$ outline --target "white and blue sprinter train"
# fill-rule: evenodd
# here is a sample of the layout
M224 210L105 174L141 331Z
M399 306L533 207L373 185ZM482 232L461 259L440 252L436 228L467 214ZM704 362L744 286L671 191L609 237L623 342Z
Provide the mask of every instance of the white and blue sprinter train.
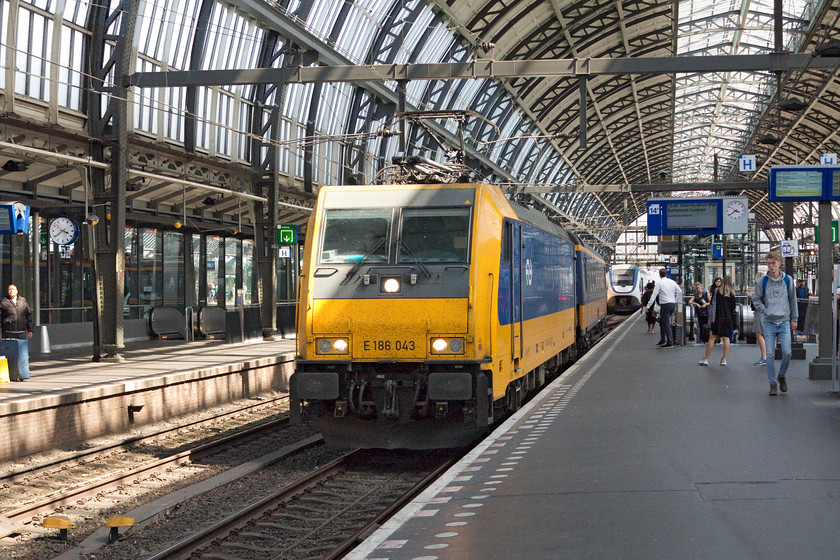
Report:
M611 266L607 274L607 305L608 313L615 314L629 314L641 308L641 297L644 290L644 286L647 281L646 273L635 265L624 264Z

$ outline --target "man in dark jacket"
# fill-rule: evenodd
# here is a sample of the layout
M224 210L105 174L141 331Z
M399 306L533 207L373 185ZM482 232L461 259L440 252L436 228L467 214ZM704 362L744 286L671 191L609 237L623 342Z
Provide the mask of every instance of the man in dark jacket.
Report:
M0 318L2 321L2 338L9 338L24 339L31 338L33 334L33 323L31 310L27 302L23 297L18 295L18 291L16 286L12 284L8 288L8 296L3 298L0 302Z

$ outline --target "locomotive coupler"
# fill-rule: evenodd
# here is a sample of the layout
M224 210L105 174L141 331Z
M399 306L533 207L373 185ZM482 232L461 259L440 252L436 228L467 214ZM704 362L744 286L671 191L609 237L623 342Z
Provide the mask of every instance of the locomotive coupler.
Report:
M399 385L397 381L391 380L387 380L384 385L385 395L385 405L383 408L383 416L390 418L399 418L399 413L398 397L397 394Z

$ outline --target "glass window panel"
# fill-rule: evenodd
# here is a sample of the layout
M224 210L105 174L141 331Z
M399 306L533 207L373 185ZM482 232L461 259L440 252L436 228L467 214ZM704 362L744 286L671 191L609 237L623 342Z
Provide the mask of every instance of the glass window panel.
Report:
M254 242L251 240L243 240L242 245L242 278L243 300L243 305L250 305L254 304L255 282L256 277L254 273L255 262L254 255Z
M167 7L166 2L162 3L156 2L150 2L145 4L145 13L138 21L140 29L139 44L139 51L153 58L160 60L159 53L161 41L161 34Z
M196 142L197 146L207 149L209 149L210 127L204 118L200 117L196 119L197 127ZM197 115L206 115L209 110L210 104L210 97L213 91L209 88L198 88L197 95Z
M184 288L185 284L184 265L184 238L182 234L174 231L165 231L163 238L163 305L177 307L183 311L185 307L185 297Z
M7 30L8 28L8 22L9 2L0 2L0 60L6 61ZM5 79L5 71L0 72L0 88L5 90L6 86Z
M198 304L200 293L200 286L202 278L205 276L207 271L201 268L201 247L202 239L201 235L195 234L191 236L192 238L192 247L194 278L194 292L196 300L194 304Z
M315 0L309 14L307 22L312 31L320 35L324 38L328 36L340 11L343 2L337 2L334 0Z
M85 26L87 21L88 11L90 4L88 0L69 0L65 6L64 19L70 21L79 26Z
M135 228L127 227L125 230L125 268L124 291L123 314L124 318L129 318L133 319L142 318L143 309L140 303L139 260L138 256L137 247L138 230Z
M400 63L409 62L412 53L420 40L424 35L430 26L434 26L435 15L430 8L426 7L409 29L404 40L400 44L398 53L395 62Z
M140 253L139 257L140 267L140 278L139 282L140 300L144 312L153 306L162 305L163 301L163 269L162 240L157 229L149 228L140 229Z
M206 255L207 299L207 305L218 305L219 275L220 264L223 257L222 252L222 238L218 236L206 236Z
M237 290L241 288L241 282L237 280L238 264L239 240L234 238L225 238L225 306L230 309L238 306Z
M299 145L293 149L293 153L295 164L294 172L297 177L302 177L304 168L304 149ZM306 131L305 126L299 125L292 129L296 131L294 138L303 139L306 137Z
M437 208L423 209L407 208L402 211L400 234L402 241L399 248L398 263L410 263L418 260L425 263L446 262L468 262L469 253L470 209L466 208Z
M51 11L52 0L28 0L27 4L28 3L42 9L46 11Z
M15 92L24 95L49 101L46 75L49 44L53 22L36 13L31 12L22 5L18 13L18 19L17 38L15 62L17 70L15 74Z
M392 209L334 209L326 211L320 258L320 263L347 263L363 261L368 262L383 262L388 260L389 235L392 216Z
M278 170L283 173L289 173L290 151L289 144L283 144L277 149L278 161ZM291 123L286 119L281 119L280 126L280 138L285 139L289 139L290 137Z
M216 152L222 154L231 155L232 135L232 129L224 123L232 122L232 116L234 100L229 95L224 92L220 92L218 99L218 112L216 122L221 123L214 126L216 130Z
M84 43L84 34L67 26L63 26L62 31L58 73L59 80L58 89L58 104L74 110L81 110L81 91L83 62L82 58Z

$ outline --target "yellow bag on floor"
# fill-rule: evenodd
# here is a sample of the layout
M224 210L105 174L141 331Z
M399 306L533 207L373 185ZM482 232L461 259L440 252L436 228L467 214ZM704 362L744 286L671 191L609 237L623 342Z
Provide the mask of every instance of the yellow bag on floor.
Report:
M5 356L0 356L0 383L9 383L10 381L8 362Z

